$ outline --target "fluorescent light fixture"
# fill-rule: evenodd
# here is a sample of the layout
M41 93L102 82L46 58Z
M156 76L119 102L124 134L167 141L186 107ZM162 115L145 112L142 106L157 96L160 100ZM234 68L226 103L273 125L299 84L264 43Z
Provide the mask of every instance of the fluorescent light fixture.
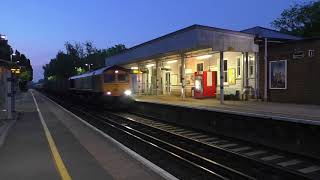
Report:
M152 67L156 65L154 64L150 64L146 65L146 67Z
M131 70L138 70L140 68L136 67L131 67Z
M200 60L207 59L213 56L209 54L208 55L204 55L196 57L197 60Z
M170 60L172 61L167 61L167 64L172 64L177 62L177 60Z

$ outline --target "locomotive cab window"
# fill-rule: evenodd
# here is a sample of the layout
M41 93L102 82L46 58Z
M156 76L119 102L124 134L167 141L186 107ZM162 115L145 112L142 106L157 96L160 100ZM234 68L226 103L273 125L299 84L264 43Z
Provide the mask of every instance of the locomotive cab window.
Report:
M115 74L111 73L113 74L104 74L104 83L106 83L115 82L116 78L115 79Z
M118 81L121 82L128 82L128 74L126 73L121 74L123 73L119 73L118 76Z

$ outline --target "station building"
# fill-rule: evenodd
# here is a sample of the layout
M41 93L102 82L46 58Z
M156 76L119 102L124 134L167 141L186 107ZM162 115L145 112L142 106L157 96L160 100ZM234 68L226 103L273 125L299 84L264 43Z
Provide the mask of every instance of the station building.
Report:
M303 40L302 38L282 33L269 29L260 27L256 27L240 31L236 31L205 26L197 25L193 25L133 47L120 54L107 58L105 62L106 66L119 65L132 70L133 75L131 80L134 93L138 95L162 95L200 98L215 97L223 102L224 99L241 100L246 100L252 98L278 102L311 103L316 103L310 99L315 96L316 92L312 90L309 100L302 101L305 95L297 95L303 93L305 78L299 82L294 80L295 76L312 78L309 74L300 76L294 69L299 67L290 63L298 63L292 60L295 55L303 54L314 53L315 40ZM302 57L307 58L306 54ZM300 89L296 87L300 85ZM310 67L313 65L306 65Z
M198 25L194 25L155 39L133 47L121 54L110 57L106 59L106 65L121 65L136 72L132 77L133 89L134 93L141 95L175 95L185 97L190 97L195 95L196 91L202 91L200 97L226 95L237 95L239 99L244 88L248 88L249 95L255 98L258 87L257 80L257 59L258 47L254 42L255 36L250 34L229 30Z

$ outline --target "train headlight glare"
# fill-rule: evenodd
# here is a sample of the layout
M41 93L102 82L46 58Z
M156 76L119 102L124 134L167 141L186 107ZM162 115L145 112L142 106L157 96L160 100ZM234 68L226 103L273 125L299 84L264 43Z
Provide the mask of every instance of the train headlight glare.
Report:
M132 94L131 90L127 90L123 93L128 96Z
M109 91L108 90L107 95L111 95L111 92Z

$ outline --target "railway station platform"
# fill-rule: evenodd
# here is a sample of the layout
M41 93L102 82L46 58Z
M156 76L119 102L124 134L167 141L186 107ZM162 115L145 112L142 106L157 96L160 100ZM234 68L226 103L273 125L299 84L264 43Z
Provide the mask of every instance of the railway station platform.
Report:
M110 137L102 132L87 124L80 118L60 106L38 92L30 89L29 92L20 94L17 98L17 106L18 118L9 130L3 143L0 147L0 179L62 179L66 180L73 179L143 179L165 179L171 176L163 170L127 149Z
M294 121L303 122L307 123L320 125L320 106L314 105L291 104L285 103L263 102L255 100L245 101L225 101L223 106L218 99L210 98L206 99L202 99L186 98L184 100L177 96L135 96L135 101L145 102L165 104L175 105L193 108L197 108L215 111L219 111L244 114L256 116L271 117L274 119L280 118L283 119L283 118Z

